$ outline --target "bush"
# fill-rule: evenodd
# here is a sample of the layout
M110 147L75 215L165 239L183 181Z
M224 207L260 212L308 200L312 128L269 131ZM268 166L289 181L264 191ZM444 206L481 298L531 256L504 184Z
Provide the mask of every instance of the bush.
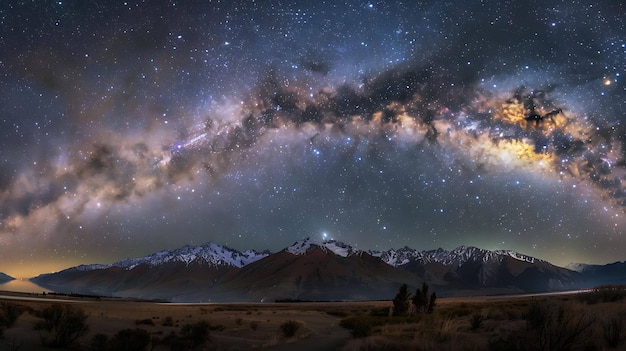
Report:
M376 326L384 325L379 320L371 318L362 318L355 317L351 318L345 319L340 322L340 326L345 328L351 330L351 333L354 338L364 338L370 336L373 328Z
M475 330L479 329L482 325L485 319L485 318L482 314L476 313L472 315L472 316L470 319L470 324L471 330Z
M118 351L146 351L151 349L151 339L149 333L143 329L138 328L134 329L126 329L118 331L111 339L108 344L108 349Z
M562 303L549 303L546 301L540 302L534 301L530 303L526 316L527 328L536 336L537 348L541 350L570 350L581 341L585 340L589 331L589 327L593 324L594 320L582 311L578 311L571 308L573 306L566 306Z
M22 313L23 312L21 308L14 304L3 302L0 305L0 327L4 327L11 328Z
M293 320L289 320L281 324L280 327L285 337L293 337L301 326L299 322Z
M209 340L209 334L210 324L205 321L200 321L193 324L188 324L184 325L181 329L181 334L183 338L191 349L195 349L203 344Z
M89 328L86 323L87 317L83 310L78 307L71 305L65 305L53 304L43 310L39 313L39 317L44 320L36 324L35 329L40 331L40 335L43 345L53 347L68 347L79 338L87 333ZM41 335L42 330L47 332L47 335Z
M169 327L174 326L174 322L172 317L170 316L166 316L162 323L162 327L163 326Z
M602 323L603 335L608 347L612 348L616 348L618 346L623 325L622 324L622 320L619 318L613 318L609 320Z
M527 341L520 335L514 335L500 336L497 338L490 339L488 342L488 351L525 351L529 350Z
M584 302L588 304L604 303L611 302L615 302L623 300L626 295L626 286L622 285L603 285L595 288L590 291L581 293L579 295L579 299Z
M104 351L108 350L108 342L109 340L107 335L100 333L93 335L90 345L91 349L91 350L98 351Z
M383 308L373 309L370 311L370 315L373 316L385 317L389 316L390 310L390 308L389 307L385 307Z

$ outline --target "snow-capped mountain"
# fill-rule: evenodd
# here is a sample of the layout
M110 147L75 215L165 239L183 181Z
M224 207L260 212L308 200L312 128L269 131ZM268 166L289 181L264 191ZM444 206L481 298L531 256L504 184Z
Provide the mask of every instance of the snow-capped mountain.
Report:
M240 268L248 264L263 258L269 255L269 251L260 252L253 250L247 250L242 252L223 246L213 243L206 243L200 246L186 246L172 251L166 250L143 257L139 258L129 258L110 264L100 264L80 265L71 269L86 271L105 269L113 267L118 267L130 270L140 265L144 264L150 267L158 266L167 263L172 263L179 262L188 265L193 263L197 264L213 266L232 266Z
M588 286L593 286L609 284L616 285L621 285L626 284L626 261L622 262L616 262L604 265L600 265L577 263L568 264L567 268L578 272L585 276Z
M498 250L492 251L469 246L462 246L450 251L440 248L435 250L423 251L419 251L405 246L405 247L397 250L393 249L386 251L369 251L374 256L380 257L385 262L395 267L405 265L413 261L420 261L424 263L431 263L436 262L448 266L460 266L468 262L490 262L501 261L506 257L510 257L520 261L530 263L541 262L545 261L509 250Z
M425 251L420 251L406 247L399 249L372 253L386 263L399 268L407 270L441 288L448 288L453 287L457 290L514 288L520 291L541 291L565 289L576 287L580 279L579 275L575 272L555 266L543 260L509 250L497 250L493 251L467 246L461 246L451 251L440 249Z
M324 240L326 241L312 239L308 237L304 239L296 242L284 250L295 255L301 255L306 254L306 252L310 250L312 246L317 246L323 250L333 252L333 253L342 257L347 257L354 254L358 254L363 251L353 249L352 247L344 243L334 240Z
M76 266L56 273L44 274L30 279L34 282L58 292L127 297L155 298L181 301L186 300L185 296L191 293L201 301L209 289L218 284L224 279L244 266L268 256L270 252L260 252L249 250L242 252L213 243L207 243L199 246L187 246L171 251L166 250L143 257L127 259L111 264L97 264Z
M580 265L582 273L553 265L546 261L508 250L487 250L469 246L462 246L452 250L441 249L420 251L407 247L385 251L362 251L335 240L324 241L306 238L272 254L250 250L241 252L213 243L196 246L187 246L171 251L163 251L141 258L130 258L111 264L81 265L57 273L43 274L31 280L54 291L132 297L157 298L175 301L270 301L276 299L337 300L379 299L390 298L403 282L414 288L426 282L441 296L512 293L571 289L603 284L608 276L612 282L626 281L622 262L600 267ZM603 272L602 276L593 272Z
M422 284L420 280L408 271L393 267L363 251L357 250L346 244L334 240L318 241L306 238L276 253L241 268L233 278L214 290L216 298L232 298L234 291L244 292L243 299L255 301L270 301L278 299L319 301L346 300L365 300L384 299L396 293L399 286L405 283L415 286Z
M586 268L590 266L589 264L581 263L576 263L572 262L565 267L566 268L573 271L580 272L584 272Z

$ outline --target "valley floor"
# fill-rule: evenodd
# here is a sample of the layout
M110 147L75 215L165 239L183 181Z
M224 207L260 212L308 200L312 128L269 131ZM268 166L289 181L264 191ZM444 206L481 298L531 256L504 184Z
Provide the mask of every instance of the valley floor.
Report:
M626 319L626 305L620 297L611 302L584 300L582 295L483 297L438 299L434 313L399 317L388 317L388 310L392 305L391 301L370 302L286 303L186 304L155 303L121 299L106 299L39 296L22 294L0 293L0 304L17 306L21 313L13 325L5 328L0 335L0 350L49 350L40 342L45 333L34 328L42 320L39 312L54 304L71 305L80 309L87 315L88 332L74 343L69 349L84 350L107 350L107 346L94 340L105 335L109 340L121 330L145 330L152 340L147 350L183 350L191 347L173 345L174 335L181 339L185 334L185 325L195 325L199 322L208 322L209 339L194 349L201 350L406 350L531 350L535 349L590 350L616 350L625 346L622 320ZM289 323L296 325L291 336L286 327ZM4 318L0 308L0 321ZM570 341L560 339L570 337Z

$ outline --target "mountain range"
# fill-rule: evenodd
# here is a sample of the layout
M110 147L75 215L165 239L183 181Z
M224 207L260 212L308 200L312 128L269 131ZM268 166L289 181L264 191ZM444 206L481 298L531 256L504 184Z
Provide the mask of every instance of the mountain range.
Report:
M0 272L0 284L3 283L4 283L11 281L16 279L10 276Z
M624 263L602 266L578 265L573 269L558 267L546 261L508 250L491 251L472 247L462 246L450 251L443 249L420 251L407 247L385 251L362 251L335 240L318 241L307 238L275 253L249 250L242 252L213 243L196 246L188 246L172 251L163 251L141 258L127 259L111 264L80 265L59 272L40 275L31 279L34 283L57 292L111 296L161 299L176 302L307 300L314 301L391 299L401 284L407 283L413 290L426 281L440 296L459 296L535 292L575 289L625 281Z

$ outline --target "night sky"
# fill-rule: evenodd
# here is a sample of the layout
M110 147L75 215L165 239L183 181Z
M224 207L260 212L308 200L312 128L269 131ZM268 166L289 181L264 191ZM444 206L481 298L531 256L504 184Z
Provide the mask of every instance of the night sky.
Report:
M103 263L211 241L234 248L277 251L305 237L340 240L361 249L383 250L405 246L423 250L470 245L488 249L511 249L561 265L572 262L605 263L626 259L626 8L622 1L469 0L465 1L22 1L4 0L0 6L0 271L21 278L85 263Z

